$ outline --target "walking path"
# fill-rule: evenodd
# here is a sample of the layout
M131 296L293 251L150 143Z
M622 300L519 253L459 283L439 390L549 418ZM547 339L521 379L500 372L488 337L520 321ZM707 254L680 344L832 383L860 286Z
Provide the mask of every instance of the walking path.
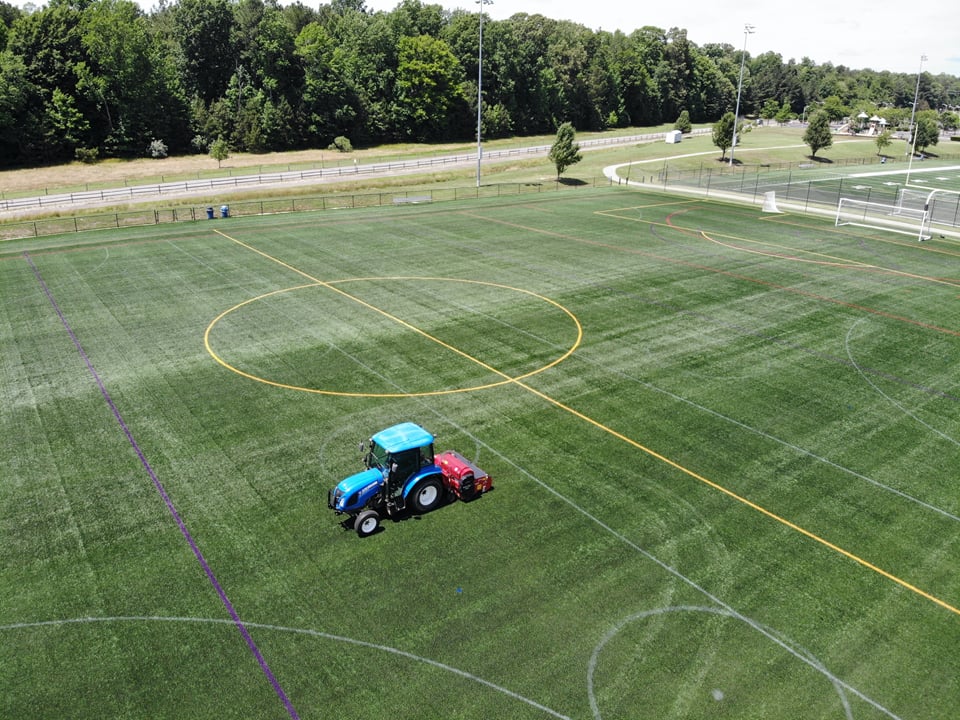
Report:
M271 186L312 185L379 175L401 175L467 165L478 162L476 152L438 157L366 163L351 166L256 174L138 185L68 193L47 194L13 199L0 200L0 219L11 219L43 209L53 209L71 206L91 207L129 202L137 202L164 197L184 197L208 194L212 191L239 189L258 186ZM581 149L586 151L621 145L633 144L663 140L665 133L592 139L577 142ZM485 151L482 156L484 162L501 162L523 157L547 155L551 145L539 145L521 148ZM694 131L694 135L710 132L710 129Z

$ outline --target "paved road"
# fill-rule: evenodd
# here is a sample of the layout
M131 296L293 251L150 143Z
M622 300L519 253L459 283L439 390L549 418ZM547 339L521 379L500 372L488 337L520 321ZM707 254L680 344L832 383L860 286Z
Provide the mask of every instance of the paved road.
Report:
M340 167L246 175L102 189L81 192L40 195L29 197L0 200L0 217L10 218L44 209L53 209L67 206L84 207L146 201L160 197L200 195L220 190L231 190L257 186L298 185L312 185L378 175L402 175L477 163L477 154L464 154L377 163L355 164L351 167ZM578 141L582 150L594 150L612 146L654 142L664 139L666 133L656 133ZM514 149L486 151L483 155L483 162L500 162L523 157L540 156L549 154L550 144ZM695 131L695 135L711 131L707 129Z

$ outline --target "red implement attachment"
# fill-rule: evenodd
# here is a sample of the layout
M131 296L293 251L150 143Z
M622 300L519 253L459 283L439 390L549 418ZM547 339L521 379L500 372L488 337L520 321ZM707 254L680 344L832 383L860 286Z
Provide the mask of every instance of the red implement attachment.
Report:
M439 454L435 458L435 462L441 469L446 487L462 500L470 500L477 496L492 489L492 477L455 451L447 451Z

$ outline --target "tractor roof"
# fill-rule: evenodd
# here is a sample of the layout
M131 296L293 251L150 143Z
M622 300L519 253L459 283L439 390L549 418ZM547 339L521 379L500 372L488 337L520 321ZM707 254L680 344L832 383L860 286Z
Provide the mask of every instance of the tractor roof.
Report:
M434 436L417 424L410 422L405 422L393 426L376 433L371 439L387 451L393 453L425 446L433 442Z

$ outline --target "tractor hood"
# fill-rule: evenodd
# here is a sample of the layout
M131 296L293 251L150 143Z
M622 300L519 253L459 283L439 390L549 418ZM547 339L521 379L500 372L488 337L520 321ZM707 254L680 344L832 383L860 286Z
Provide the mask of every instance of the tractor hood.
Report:
M333 509L341 512L353 510L358 507L362 507L369 498L383 485L384 479L382 472L376 468L372 468L347 477L338 484L333 492L332 503Z

